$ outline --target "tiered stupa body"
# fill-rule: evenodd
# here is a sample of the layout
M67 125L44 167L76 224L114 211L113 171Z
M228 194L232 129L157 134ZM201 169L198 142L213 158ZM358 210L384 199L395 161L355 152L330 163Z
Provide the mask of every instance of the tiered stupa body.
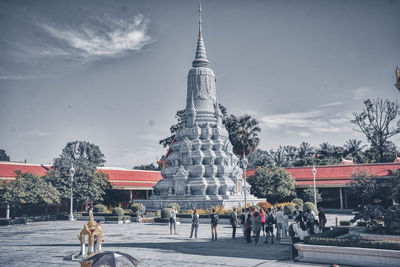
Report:
M229 207L243 205L243 171L238 166L239 159L234 155L227 131L222 123L223 117L218 105L216 94L216 81L214 72L209 66L201 30L201 19L199 25L199 33L196 54L187 78L187 92L186 107L184 115L175 134L175 139L170 148L170 152L165 160L167 165L162 171L163 178L154 187L154 193L150 200L168 200L168 202L176 202L188 208L193 207L208 207L223 205ZM258 200L247 191L249 203ZM160 202L154 206L161 207L166 203Z

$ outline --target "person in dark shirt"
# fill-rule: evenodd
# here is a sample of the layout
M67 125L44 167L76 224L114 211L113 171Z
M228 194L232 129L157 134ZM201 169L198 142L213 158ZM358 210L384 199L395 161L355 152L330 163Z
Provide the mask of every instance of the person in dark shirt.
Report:
M327 221L326 216L322 207L321 208L320 206L318 215L320 228L322 229L324 228Z
M210 213L211 223L212 239L213 240L217 240L217 229L219 217L214 208L213 207L212 211L211 215Z

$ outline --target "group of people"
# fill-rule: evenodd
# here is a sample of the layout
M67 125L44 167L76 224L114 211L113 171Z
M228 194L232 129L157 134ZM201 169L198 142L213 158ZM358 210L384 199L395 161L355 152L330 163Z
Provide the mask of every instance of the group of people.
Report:
M279 207L275 210L268 208L265 212L262 208L256 209L255 207L243 209L239 216L235 207L231 212L229 218L232 229L232 238L236 239L236 228L241 226L244 237L248 243L252 243L252 237L254 237L255 245L261 246L260 239L261 234L266 237L264 243L269 243L269 239L274 244L274 238L279 240L283 237L291 236L294 243L304 240L305 236L321 233L326 223L326 217L322 208L319 209L318 217L310 208L303 212L297 204L291 218L282 211L282 207ZM217 240L218 236L218 232L219 216L213 208L210 215L211 235L212 240ZM191 227L190 238L198 237L199 220L200 216L195 208L191 216ZM175 206L170 209L170 234L176 233L176 218L177 210Z

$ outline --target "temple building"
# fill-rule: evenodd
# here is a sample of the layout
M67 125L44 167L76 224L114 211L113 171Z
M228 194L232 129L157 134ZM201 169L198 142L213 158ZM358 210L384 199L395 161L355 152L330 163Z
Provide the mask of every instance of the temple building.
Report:
M175 138L165 159L166 166L161 173L163 177L154 187L154 193L150 199L143 204L152 208L161 208L172 202L180 204L183 208L187 207L208 208L212 206L224 206L228 207L244 205L244 188L247 188L246 196L250 204L259 200L249 193L249 186L244 186L242 175L243 171L238 166L239 160L233 152L228 133L222 122L223 117L219 107L216 92L216 82L215 75L209 64L203 39L201 23L201 6L199 12L199 22L197 46L196 53L187 77L187 91L185 112L179 124L179 128L175 134Z

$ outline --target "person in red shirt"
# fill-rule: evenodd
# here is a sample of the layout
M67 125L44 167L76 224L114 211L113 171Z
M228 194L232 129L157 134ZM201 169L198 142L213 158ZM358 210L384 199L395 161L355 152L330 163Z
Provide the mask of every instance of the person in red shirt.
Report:
M265 213L262 207L260 210L261 222L262 229L263 235L264 237L265 235Z

